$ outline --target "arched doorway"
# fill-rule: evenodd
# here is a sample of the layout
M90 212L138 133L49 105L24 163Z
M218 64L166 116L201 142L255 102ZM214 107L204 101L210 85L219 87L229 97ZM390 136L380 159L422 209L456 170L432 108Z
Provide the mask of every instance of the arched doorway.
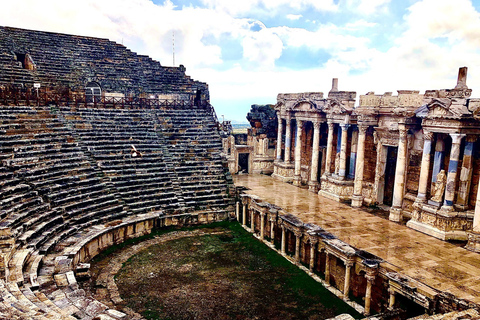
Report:
M89 82L86 86L85 91L86 103L91 103L100 101L101 97L101 88L99 84L95 82Z

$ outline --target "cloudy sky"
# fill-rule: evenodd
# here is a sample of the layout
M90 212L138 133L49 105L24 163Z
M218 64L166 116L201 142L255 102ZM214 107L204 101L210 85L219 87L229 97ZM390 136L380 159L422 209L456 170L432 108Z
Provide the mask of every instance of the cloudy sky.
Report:
M125 45L136 52L149 55L165 66L173 65L173 33L175 38L175 65L183 64L192 78L206 82L210 85L211 100L220 119L223 114L225 119L243 122L251 104L275 103L279 92L329 92L332 77L339 78L339 90L356 91L358 95L373 91L380 93L405 89L421 90L451 88L455 87L458 67L469 66L467 85L473 89L473 97L480 97L480 0L211 0L25 0L1 1L0 25L108 38Z

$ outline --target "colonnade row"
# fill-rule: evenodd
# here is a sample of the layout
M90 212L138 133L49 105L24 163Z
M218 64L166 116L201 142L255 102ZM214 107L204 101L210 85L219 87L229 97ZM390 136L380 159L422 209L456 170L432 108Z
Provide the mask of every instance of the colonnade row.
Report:
M469 197L472 186L472 176L474 144L477 139L477 135L471 134L433 132L423 129L423 150L418 188L415 202L418 209L420 204L428 203L445 211L452 211L457 210L464 211L469 209ZM328 121L328 130L325 161L322 175L341 181L353 178L353 193L351 197L351 205L358 208L364 204L363 199L366 136L369 125L360 123L356 125L349 140L348 129L353 125L342 123L337 124L337 143L334 142L335 128L335 123ZM406 191L405 184L408 175L409 139L413 136L406 124L398 123L398 130L394 130L394 136L398 136L398 140L391 146L398 147L393 188L393 197L390 212L390 220L395 221L401 221L404 196ZM320 144L320 129L322 122L318 120L312 120L313 126L313 142L308 183L310 191L319 191L318 171ZM301 182L302 137L305 120L296 119L296 123L293 183L298 186ZM290 154L290 149L292 145L292 119L289 113L284 119L278 112L278 130L277 141L282 141L283 121L286 119L284 163L291 163ZM480 192L477 196L477 202L474 225L480 230ZM282 162L282 143L277 143L276 150L276 162ZM377 154L376 168L376 175L381 176L385 172L378 168L381 164L381 154ZM448 135L451 139L451 145L450 154L446 154L445 141ZM383 142L379 139L377 143L377 153L382 152ZM443 168L445 157L449 158L448 168ZM432 163L432 146L435 140L435 149ZM465 145L461 151L462 139ZM378 196L373 202L380 202ZM463 152L463 159L459 158ZM346 155L349 149L351 154ZM462 166L458 168L461 160ZM414 216L418 219L418 214Z
M262 201L254 196L242 194L236 205L236 219L248 230L254 234L262 241L267 243L288 259L299 266L303 265L307 266L310 274L318 274L325 279L323 284L338 296L348 302L351 296L364 299L363 312L366 316L373 312L383 312L397 308L396 297L405 295L399 282L406 283L404 278L397 276L398 281L394 281L396 273L379 266L382 260L362 251L360 252L319 227L311 224L305 225L295 217L285 212L280 208ZM408 300L423 301L423 306L427 310L432 309L434 296L430 296L431 300L426 298L427 293L419 291L410 293L416 297L408 297ZM362 253L369 258L362 257Z

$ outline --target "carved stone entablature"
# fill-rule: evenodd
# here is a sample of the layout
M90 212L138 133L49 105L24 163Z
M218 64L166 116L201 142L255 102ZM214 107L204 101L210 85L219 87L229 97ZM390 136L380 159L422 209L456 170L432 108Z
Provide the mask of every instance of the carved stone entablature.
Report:
M281 93L277 95L277 103L275 107L275 110L283 109L288 110L296 109L298 105L303 105L302 108L308 107L303 103L310 104L313 108L307 111L313 111L316 109L320 110L326 102L326 99L323 99L323 92L308 92L306 93Z
M468 98L471 96L472 90L473 89L469 89L463 88L465 89L447 89L446 92L446 96L450 98Z
M480 99L476 98L477 99L468 99L467 102L467 106L469 111L472 112L473 116L476 120L480 119Z
M382 95L375 95L374 92L370 92L365 95L360 95L359 104L360 107L370 107L370 109L373 108L378 107L381 105Z
M398 146L399 137L399 133L398 130L393 131L388 129L380 128L376 127L374 133L374 143L376 144L381 143L382 145L391 146Z

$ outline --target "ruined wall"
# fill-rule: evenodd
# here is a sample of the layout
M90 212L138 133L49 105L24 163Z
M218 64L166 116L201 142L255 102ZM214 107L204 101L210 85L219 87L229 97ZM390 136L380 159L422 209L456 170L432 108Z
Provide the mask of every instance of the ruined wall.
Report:
M87 83L94 82L99 84L103 92L118 93L126 97L135 96L146 98L153 94L181 94L186 95L192 99L198 98L205 101L209 101L209 92L207 83L195 81L185 75L186 67L164 67L158 62L146 56L136 54L120 44L105 39L5 27L0 27L0 86L8 86L12 84L21 88L32 88L34 83L40 83L42 88L60 91L66 88L75 92L84 92ZM27 60L27 63L21 63L18 59Z

